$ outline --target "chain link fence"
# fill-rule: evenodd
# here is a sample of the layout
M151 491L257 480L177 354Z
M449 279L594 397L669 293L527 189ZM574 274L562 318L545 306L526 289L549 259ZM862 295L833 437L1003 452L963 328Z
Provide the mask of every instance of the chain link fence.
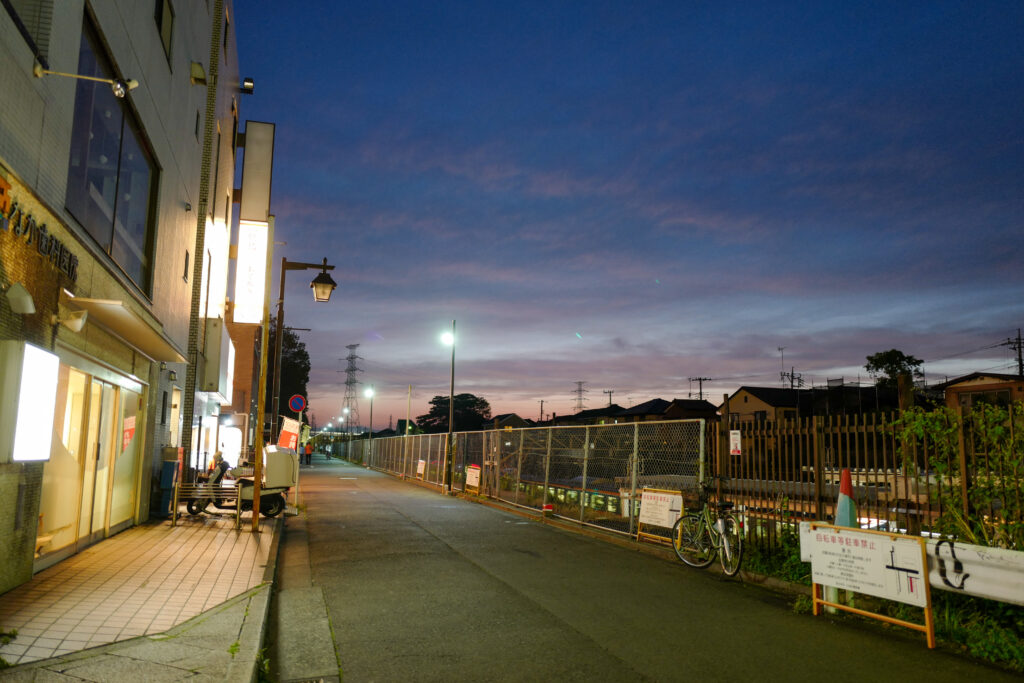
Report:
M705 420L683 420L609 425L533 428L456 433L452 466L452 488L465 492L468 467L480 468L479 494L519 506L548 511L555 516L626 534L635 534L642 488L693 491L706 472ZM378 470L440 486L443 482L448 434L423 434L341 443L335 455Z

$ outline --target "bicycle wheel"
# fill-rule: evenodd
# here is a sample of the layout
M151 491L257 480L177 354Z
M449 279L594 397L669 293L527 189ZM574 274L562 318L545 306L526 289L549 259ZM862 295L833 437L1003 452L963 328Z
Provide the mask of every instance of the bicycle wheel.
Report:
M724 533L720 535L721 545L719 556L723 571L728 576L734 576L739 570L742 558L742 525L733 515L728 514L721 517L724 524Z
M673 547L679 559L690 566L697 568L704 568L708 566L714 561L716 552L714 548L709 530L699 515L693 514L687 514L676 521L672 530L672 541Z

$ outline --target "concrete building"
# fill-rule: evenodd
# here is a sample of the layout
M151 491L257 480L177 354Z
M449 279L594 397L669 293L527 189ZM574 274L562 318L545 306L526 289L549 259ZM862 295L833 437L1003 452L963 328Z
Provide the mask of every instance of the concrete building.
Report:
M219 406L231 401L227 368L232 347L223 325L240 91L231 1L16 0L0 5L0 369L4 404L0 418L0 593L29 579L33 573L157 512L163 456L177 452L202 453L216 448ZM197 376L195 400L184 400L189 367ZM189 339L196 292L201 320ZM182 433L192 431L192 444L182 443ZM194 403L191 417L182 409Z

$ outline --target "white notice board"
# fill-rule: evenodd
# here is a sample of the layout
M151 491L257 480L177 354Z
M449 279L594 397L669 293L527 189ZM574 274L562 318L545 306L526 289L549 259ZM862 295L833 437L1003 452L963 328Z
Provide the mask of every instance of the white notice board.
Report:
M481 467L474 465L467 466L466 475L466 487L479 488L480 481Z
M683 501L681 493L677 493L648 489L642 490L640 513L638 519L641 524L647 524L662 527L671 528L682 513Z
M812 582L923 607L927 605L927 575L921 538L830 526L820 526L810 523L801 530L801 555L812 561Z
M417 476L422 479L424 476L426 464L425 460L419 459L417 465Z

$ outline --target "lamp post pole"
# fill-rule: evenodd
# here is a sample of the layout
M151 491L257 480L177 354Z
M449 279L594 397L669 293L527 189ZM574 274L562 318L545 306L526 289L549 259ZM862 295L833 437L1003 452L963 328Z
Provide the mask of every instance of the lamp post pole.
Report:
M334 265L328 265L325 257L322 264L298 262L290 262L282 256L278 306L275 336L275 366L272 393L272 408L270 436L273 441L278 435L279 401L281 365L284 323L284 301L286 274L288 270L322 269L322 273L315 278L310 286L314 291L314 299L319 302L325 302L329 300L332 292L336 285L326 271L334 269Z
M455 339L456 321L453 319L451 334L445 336L445 343L449 343L451 347L450 380L448 433L446 465L443 488L446 493L453 493L453 460L455 451L454 446L454 387L455 365Z
M370 402L368 445L368 450L367 459L372 461L373 431L373 407L374 389L372 385L364 391L364 396L368 398ZM368 462L363 464L369 466Z

